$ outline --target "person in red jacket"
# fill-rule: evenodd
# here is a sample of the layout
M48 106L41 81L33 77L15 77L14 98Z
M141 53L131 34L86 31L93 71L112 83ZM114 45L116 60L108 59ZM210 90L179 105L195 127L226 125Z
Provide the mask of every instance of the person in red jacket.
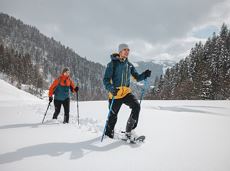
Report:
M78 86L75 87L74 83L70 78L70 72L69 68L64 68L60 76L56 79L54 81L51 85L49 89L49 101L52 102L53 100L53 93L54 95L54 101L55 111L53 115L53 119L57 119L58 116L60 112L61 106L62 104L64 108L64 120L63 122L64 124L69 122L69 118L70 102L70 91L73 93L77 93L79 88Z

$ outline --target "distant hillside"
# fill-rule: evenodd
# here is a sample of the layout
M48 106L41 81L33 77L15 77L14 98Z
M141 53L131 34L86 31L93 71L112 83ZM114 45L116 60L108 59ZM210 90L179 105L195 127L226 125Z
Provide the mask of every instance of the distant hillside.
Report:
M168 67L169 68L172 67L175 63L176 62L168 61L158 61L152 60L150 61L141 61L135 62L135 64L137 71L141 73L142 72L147 69L150 69L152 72L151 76L152 77L148 78L148 81L150 86L153 86L156 78L160 78L161 74L162 76Z
M93 62L81 57L71 49L68 47L66 47L59 42L40 33L39 30L32 26L25 24L21 21L0 12L0 42L3 46L13 50L17 53L24 55L28 54L31 57L33 65L38 67L37 70L39 70L42 75L44 83L42 86L42 89L47 89L49 84L59 75L63 67L67 66L70 68L72 77L76 82L77 80L81 90L80 92L80 100L96 100L105 99L107 95L103 85L102 78L104 73L105 67L98 63Z

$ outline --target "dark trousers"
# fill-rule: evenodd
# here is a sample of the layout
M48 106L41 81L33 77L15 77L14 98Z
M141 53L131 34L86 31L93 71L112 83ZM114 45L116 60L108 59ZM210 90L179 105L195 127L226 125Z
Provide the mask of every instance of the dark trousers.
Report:
M67 122L68 124L69 120L69 116L70 104L70 100L68 97L67 99L63 101L57 100L54 99L54 101L55 111L53 115L53 119L57 119L58 116L60 112L61 106L62 104L64 108L64 122Z
M112 107L112 111L111 111L107 126L106 130L109 132L113 131L116 123L117 121L117 116L120 109L123 103L131 108L131 113L127 122L126 128L126 132L130 132L131 130L136 128L137 127L140 110L140 105L138 101L134 95L130 93L123 98L119 99L115 99ZM110 98L109 103L109 107L112 101Z

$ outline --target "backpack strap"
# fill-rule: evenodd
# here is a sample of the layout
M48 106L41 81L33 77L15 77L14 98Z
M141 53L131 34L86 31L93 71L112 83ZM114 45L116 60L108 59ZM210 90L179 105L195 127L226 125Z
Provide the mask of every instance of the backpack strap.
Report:
M60 76L56 79L58 79L58 83L53 92L55 92L55 91L60 84L61 80Z

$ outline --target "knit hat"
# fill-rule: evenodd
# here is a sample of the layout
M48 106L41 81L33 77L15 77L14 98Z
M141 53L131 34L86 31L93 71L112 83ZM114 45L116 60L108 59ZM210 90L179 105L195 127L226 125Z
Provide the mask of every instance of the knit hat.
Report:
M68 71L69 71L71 70L67 67L66 67L62 70L62 74L63 74Z
M120 44L118 48L118 52L120 52L124 49L129 49L128 45L123 43L124 44Z

